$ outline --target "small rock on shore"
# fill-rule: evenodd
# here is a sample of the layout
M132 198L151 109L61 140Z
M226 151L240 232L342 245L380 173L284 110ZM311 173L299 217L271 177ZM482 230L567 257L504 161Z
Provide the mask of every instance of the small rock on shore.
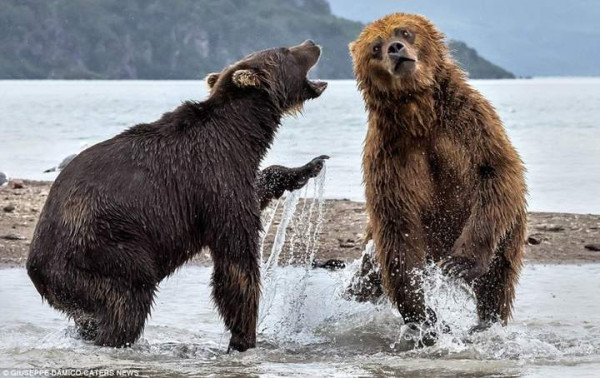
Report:
M530 213L528 229L532 232L528 234L525 261L536 263L573 263L600 262L600 253L590 253L600 251L600 215L555 213ZM29 247L38 218L48 195L52 183L26 180L10 180L21 184L0 187L0 234L6 238L0 238L0 266L24 266ZM364 249L362 241L367 220L364 203L345 200L326 200L324 207L324 215L315 258L318 264L323 264L331 268L339 268L338 262L347 263L360 257ZM274 221L272 228L266 238L263 257L267 258L272 244L274 231L282 216L279 212ZM197 264L210 264L209 253L200 253L192 261ZM290 261L289 237L280 256L280 261ZM305 246L296 247L294 256L306 250ZM305 255L300 259L294 259L295 264L305 260ZM293 233L288 229L288 236ZM336 264L328 263L336 260Z

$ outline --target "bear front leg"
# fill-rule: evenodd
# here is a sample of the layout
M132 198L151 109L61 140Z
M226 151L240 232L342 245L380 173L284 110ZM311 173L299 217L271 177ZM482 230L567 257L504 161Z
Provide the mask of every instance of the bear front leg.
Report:
M406 323L416 322L421 323L427 320L424 298L421 285L423 268L425 263L425 253L423 232L420 224L416 220L409 225L403 222L398 217L390 218L385 216L386 222L381 225L374 225L373 233L375 242L375 256L380 268L384 287L393 303L397 306Z
M442 270L449 275L460 278L470 282L486 274L489 270L500 241L511 229L519 218L525 218L526 210L525 194L526 190L521 163L518 159L504 158L493 165L486 165L478 170L483 173L479 179L478 185L474 194L476 198L471 209L471 214L459 237L454 244L450 256L443 260L441 264Z
M372 240L373 236L371 223L368 223L365 230L365 235L362 239L362 244L365 249L362 256L360 269L355 274L345 291L347 299L353 299L359 302L363 302L367 301L376 302L383 294L383 290L381 278L381 274L375 260L373 249L367 249L368 242Z
M277 165L270 166L259 172L256 182L257 193L260 202L261 210L267 207L271 200L280 198L286 190L291 191L302 188L307 183L309 179L317 176L321 171L325 162L329 157L324 155L315 158L303 166L295 168L289 168Z
M239 232L225 233L220 241L226 245L221 245L216 248L211 248L214 265L212 280L213 300L224 321L226 327L231 333L231 337L228 352L232 349L242 352L256 346L256 331L260 290L260 274L258 252L258 228L256 232L256 237L250 236L248 232L242 228Z
M494 323L499 322L506 325L512 314L513 305L518 279L523 262L523 256L526 234L526 218L523 213L508 234L503 237L489 270L485 275L476 280L473 286L477 297L477 307L479 319L479 325L473 330L485 329Z
M345 295L348 299L352 299L358 302L364 302L368 301L376 303L384 293L382 288L381 274L378 267L375 263L374 258L371 254L366 251L362 256L361 265L360 269L355 274L346 289Z

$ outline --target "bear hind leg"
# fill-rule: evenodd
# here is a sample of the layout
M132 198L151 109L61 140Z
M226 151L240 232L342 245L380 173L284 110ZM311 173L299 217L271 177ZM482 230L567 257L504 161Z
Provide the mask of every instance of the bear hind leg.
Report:
M92 314L86 313L82 311L76 311L71 315L75 323L77 331L83 340L90 341L95 340L98 334L98 323L96 319Z
M231 331L231 336L229 348L242 352L256 346L256 332L260 291L260 268L258 254L258 231L245 233L241 232L237 235L244 235L248 237L238 239L236 245L221 245L211 249L214 265L212 280L212 294L213 300L224 321L227 329ZM230 243L235 237L228 241L226 237L224 243Z
M477 300L477 308L479 323L474 330L482 330L488 328L491 324L499 322L504 325L511 319L516 287L522 264L524 237L524 230L521 221L501 242L488 272L474 282L474 289Z
M52 307L66 314L69 318L74 320L77 332L82 339L88 341L92 341L96 339L98 325L97 321L90 311L93 308L89 306L89 300L83 295L78 295L78 290L70 290L61 283L64 282L70 282L72 287L79 287L74 279L69 276L61 276L58 278L54 277L55 285L44 285L43 296ZM37 288L39 282L32 279Z
M256 332L260 291L260 273L257 261L242 264L237 262L232 262L225 264L216 261L213 274L213 299L224 320L226 326L231 332L231 338L229 348L242 352L256 346Z
M95 315L96 328L94 342L98 346L121 347L131 346L140 336L143 331L147 318L150 313L154 298L154 287L142 289L128 287L115 289L106 292L108 296L105 303L106 305L98 308Z

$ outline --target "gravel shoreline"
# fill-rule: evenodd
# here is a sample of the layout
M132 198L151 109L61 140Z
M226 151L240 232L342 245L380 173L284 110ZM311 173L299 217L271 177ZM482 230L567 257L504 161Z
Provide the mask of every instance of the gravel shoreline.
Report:
M600 263L600 215L533 212L529 214L528 242L526 249L526 263L562 264L567 263ZM0 267L24 267L34 229L50 188L51 182L23 180L16 180L8 185L0 188ZM324 215L316 253L316 260L322 261L337 259L348 262L360 257L363 250L362 241L366 219L364 203L345 200L326 200L324 206ZM301 253L306 242L301 238L296 238L294 257L290 253L290 236L306 225L292 222L288 229L288 237L280 257L281 261L289 261L292 256L296 262L304 258ZM264 251L270 251L276 228L281 219L281 204L266 238ZM202 252L190 262L203 265L211 263L207 251ZM22 188L14 188L14 182L18 183L22 183Z

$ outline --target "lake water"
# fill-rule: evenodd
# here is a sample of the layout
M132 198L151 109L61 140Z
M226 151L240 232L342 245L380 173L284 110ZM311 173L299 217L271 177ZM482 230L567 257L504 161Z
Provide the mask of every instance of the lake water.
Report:
M0 368L110 368L133 369L144 374L166 376L329 376L340 377L371 376L450 377L517 376L540 377L596 376L600 370L600 265L527 265L518 288L514 320L506 327L494 327L478 335L467 332L476 322L472 294L431 267L425 286L427 303L451 329L433 347L411 350L401 319L389 303L360 304L343 299L342 292L358 265L334 273L281 263L275 258L265 265L259 323L258 348L244 353L225 354L229 338L209 296L210 267L185 267L161 284L155 307L142 339L129 349L99 348L79 340L66 319L41 301L23 269L0 269ZM52 180L56 174L42 174L43 170L54 166L66 156L116 134L135 123L151 121L186 99L203 99L207 93L203 82L141 81L0 81L0 169L15 177ZM531 210L600 213L600 168L600 79L536 79L507 81L476 81L472 83L493 102L527 165ZM286 119L265 164L301 165L316 155L330 154L326 174L314 181L314 197L343 198L363 200L360 161L366 118L361 99L352 81L333 81L321 99L308 103L302 116ZM315 252L322 210L316 201L307 206L298 192L285 198L284 209L299 203L295 218L307 220L300 245L311 245L301 257L308 262Z
M99 348L77 339L73 327L57 312L43 304L23 269L0 269L0 368L95 368L134 369L144 375L173 376L237 376L356 377L375 376L452 377L460 375L472 377L567 377L580 376L597 377L600 370L600 301L598 297L600 265L591 264L582 266L568 265L526 266L518 289L514 320L506 327L496 327L479 334L470 335L467 330L475 324L474 304L469 293L433 274L426 289L428 303L451 328L451 333L442 335L437 346L409 351L404 345L402 321L389 304L353 303L342 298L341 291L355 267L342 271L308 270L302 267L278 267L274 278L264 287L264 297L270 297L271 301L262 300L257 348L244 353L225 354L229 338L209 299L210 267L185 267L173 277L161 284L155 307L142 339L130 349Z
M104 140L137 123L152 121L187 99L203 99L207 94L206 85L200 81L0 81L0 171L5 171L14 177L38 179L53 179L56 174L42 174L43 170L56 165L67 155L78 152L85 146ZM500 81L472 81L473 85L489 98L498 110L512 140L520 152L527 166L530 191L530 210L587 213L600 213L600 98L600 78L562 78ZM316 155L329 154L326 197L363 200L362 175L360 166L362 145L366 130L366 116L361 98L353 81L331 81L328 89L320 99L308 103L302 116L285 120L265 164L302 165Z

